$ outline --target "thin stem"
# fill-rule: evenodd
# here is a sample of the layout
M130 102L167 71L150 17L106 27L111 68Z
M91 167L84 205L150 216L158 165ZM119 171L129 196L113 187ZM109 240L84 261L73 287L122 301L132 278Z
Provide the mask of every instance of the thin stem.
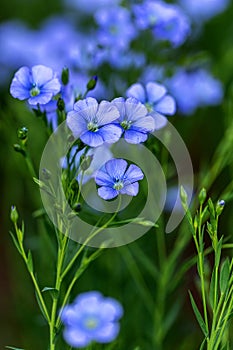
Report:
M58 250L57 267L55 287L55 289L59 292L60 290L62 281L61 277L61 273L65 255L67 244L68 236L64 234L61 244L61 248L60 245ZM55 327L56 319L58 296L57 296L53 298L50 325L50 350L54 350L55 348L55 341L54 343L55 332L56 328Z
M62 304L59 314L56 321L55 328L58 328L60 325L61 320L60 318L62 311L67 303L70 296L72 290L75 284L78 279L82 274L88 266L91 261L97 258L99 254L102 249L100 248L95 252L83 263L82 263L73 279L72 280L69 284L69 286L67 290L64 298Z
M28 153L26 152L25 156L24 156L29 172L32 177L37 177L32 161Z
M118 206L116 211L110 219L101 227L100 227L91 234L82 245L80 248L71 260L68 265L63 272L61 276L62 281L66 275L72 267L74 263L85 247L93 237L94 237L99 233L109 226L109 225L114 219L118 213L121 203L121 197L119 197L119 201Z
M48 324L50 321L50 319L47 308L40 290L39 286L35 277L33 273L33 271L29 270L28 265L28 259L25 252L22 241L19 241L19 245L20 245L21 252L23 259L24 260L33 283L39 300L45 316L47 320ZM15 223L15 228L17 232L18 230L18 228L16 224Z

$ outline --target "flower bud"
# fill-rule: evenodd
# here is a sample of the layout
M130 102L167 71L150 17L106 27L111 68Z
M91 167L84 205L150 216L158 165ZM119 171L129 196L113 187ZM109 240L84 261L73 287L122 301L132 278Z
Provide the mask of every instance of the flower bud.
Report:
M18 129L17 135L18 133L18 137L20 140L24 140L27 139L28 133L28 129L25 127L21 127L23 128Z
M89 168L93 158L93 155L89 155L91 156L82 156L81 158L81 162L80 166L83 171L87 170Z
M86 86L87 90L89 91L94 89L97 83L98 78L97 76L93 76L89 81Z
M63 85L67 85L69 82L69 69L67 68L63 68L61 78Z
M64 111L65 109L65 104L63 99L62 98L58 98L57 105L58 110L60 111Z
M51 178L51 174L50 171L45 168L43 168L42 171L42 176L44 180L49 180Z
M204 202L206 198L206 189L204 188L202 188L200 192L198 197L199 199L199 203L202 205Z
M80 203L76 203L73 207L73 210L76 212L80 212L82 208L81 204Z
M18 217L18 213L16 207L13 205L11 208L10 218L13 223L16 224L19 216Z
M223 210L225 205L225 201L224 200L220 200L217 202L216 209L216 214L219 215L221 214Z

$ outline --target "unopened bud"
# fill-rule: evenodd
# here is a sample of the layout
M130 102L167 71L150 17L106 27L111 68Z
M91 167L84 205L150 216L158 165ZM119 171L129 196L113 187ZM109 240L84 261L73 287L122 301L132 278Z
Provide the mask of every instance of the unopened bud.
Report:
M89 81L86 86L86 87L88 91L93 90L96 86L98 78L97 76L93 76Z
M221 214L223 210L225 205L225 201L224 200L220 200L217 202L216 209L216 214L219 215Z
M63 68L61 78L63 85L67 85L69 82L69 69L67 68Z
M63 99L62 98L58 98L57 105L58 110L60 111L64 111L65 109L65 104Z
M82 208L81 204L80 203L76 203L73 208L74 211L76 212L80 212Z
M17 223L18 217L19 217L18 214L16 207L13 205L11 208L10 218L13 223Z
M45 168L43 168L42 171L42 176L44 180L49 180L51 178L51 174L50 171Z
M87 170L90 166L91 163L93 159L93 155L88 155L90 156L82 156L81 158L81 162L80 166L83 171Z
M25 127L21 127L23 128L18 129L17 135L18 133L18 137L20 140L24 140L27 139L28 133L28 129Z
M206 189L204 188L202 188L200 192L198 197L199 199L200 204L202 205L204 202L206 198L207 193L206 195Z

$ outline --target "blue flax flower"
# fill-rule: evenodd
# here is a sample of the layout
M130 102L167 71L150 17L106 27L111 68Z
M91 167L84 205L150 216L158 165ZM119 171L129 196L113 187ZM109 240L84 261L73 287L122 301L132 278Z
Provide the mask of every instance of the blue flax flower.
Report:
M115 49L116 48L127 49L130 43L135 37L137 33L137 29L133 25L131 22L130 11L125 8L120 6L116 7L112 6L114 7L103 8L97 11L95 15L95 19L99 27L97 31L97 39L100 44L104 46L110 47Z
M107 101L102 101L98 104L97 100L93 98L89 97L79 101L74 104L74 109L67 114L67 123L73 134L75 138L80 138L82 142L92 147L97 147L103 144L104 142L109 143L113 143L118 141L121 136L122 132L121 128L113 123L119 116L117 108Z
M148 0L143 3L134 6L134 12L136 19L137 26L141 29L146 29L150 28L155 36L158 40L166 40L170 42L173 47L177 47L184 43L190 32L190 23L189 19L178 5L168 4L162 1L154 1Z
M64 335L65 340L70 346L78 348L87 346L93 341L100 343L108 343L114 340L117 336L119 332L119 325L118 320L123 316L123 310L121 304L113 298L104 298L98 291L90 291L92 292L81 293L76 299L73 304L67 306L62 310L61 319L65 326Z
M118 98L115 98L112 102L113 105L116 106L120 114L120 115L117 121L121 127L124 133L124 137L126 141L130 143L137 144L146 141L147 137L148 137L148 133L154 131L155 127L155 123L153 118L149 115L147 109L141 102L136 99L131 97L125 100L122 96Z
M123 159L111 159L104 164L97 172L95 177L95 181L97 185L102 186L98 189L98 193L100 197L106 200L112 199L116 197L120 194L126 194L130 196L136 196L139 190L139 186L138 181L143 179L144 175L139 167L131 163L127 170L128 163Z
M179 0L180 4L185 10L189 15L192 18L199 23L201 21L206 21L218 14L222 12L226 9L230 2L230 0Z
M56 75L51 68L41 65L34 65L31 69L25 66L20 68L15 74L10 87L10 92L13 97L22 100L28 100L29 105L45 104L52 100L53 96L57 94L61 90L61 85Z
M177 103L178 109L182 114L187 115L193 114L198 107L202 107L210 105L217 105L221 103L223 96L223 90L221 82L216 79L207 71L203 69L199 69L190 71L186 71L181 69L175 73L173 77L169 79L167 83L169 87L176 99Z
M149 113L151 114L154 119L155 123L155 129L157 130L165 126L167 122L165 115L173 115L176 110L176 106L174 98L168 94L166 87L161 84L153 82L149 82L144 86L139 83L134 84L127 89L126 94L129 97L133 97L145 104L147 108Z

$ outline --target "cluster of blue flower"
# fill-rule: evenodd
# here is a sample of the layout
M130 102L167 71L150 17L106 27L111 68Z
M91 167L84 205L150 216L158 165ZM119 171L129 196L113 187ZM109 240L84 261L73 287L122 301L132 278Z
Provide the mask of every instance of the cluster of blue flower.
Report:
M169 4L158 0L154 1L146 0L139 4L129 4L128 7L121 5L121 1L93 1L87 5L83 2L66 0L66 16L49 18L41 26L39 30L31 30L20 22L7 22L0 25L0 46L1 50L0 65L1 83L5 83L12 71L23 65L31 66L42 64L49 67L58 72L66 65L70 70L70 81L76 96L84 92L86 79L95 72L100 72L106 64L118 72L136 68L139 72L138 81L146 84L157 79L158 69L154 66L157 73L151 74L149 79L143 81L145 62L148 67L148 57L155 50L163 51L163 47L155 46L164 43L170 44L170 49L177 48L185 43L193 34L192 27L197 26L196 19L198 19L198 25L224 10L228 6L229 0L220 1L198 0L193 1L181 0L176 4ZM190 67L182 67L178 65L172 68L172 76L168 75L165 68L163 76L159 78L167 87L176 99L179 112L183 114L191 114L200 106L218 104L223 94L221 83L212 77L207 70L195 68L190 71ZM115 91L121 96L125 90L126 81L118 74L117 80L111 71L108 82L101 77L95 90L87 94L98 99L112 99ZM147 34L148 45L141 50L136 43L144 39ZM71 5L75 10L72 17L68 11ZM82 20L86 16L89 26L83 25ZM196 97L203 88L201 97ZM187 103L192 95L192 104ZM195 84L190 85L190 81L195 80Z

